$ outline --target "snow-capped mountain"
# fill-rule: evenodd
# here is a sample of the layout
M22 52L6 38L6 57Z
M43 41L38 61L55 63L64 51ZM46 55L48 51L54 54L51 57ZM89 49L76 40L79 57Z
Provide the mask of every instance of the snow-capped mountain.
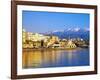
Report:
M68 28L64 30L67 31L72 31L76 32L80 30L80 28Z
M87 28L80 28L76 27L78 28L68 28L63 31L70 31L74 32L85 31L83 32L88 31L90 30Z
M57 36L62 39L63 38L70 38L68 37L73 38L82 38L88 40L89 40L89 31L90 33L89 29L85 28L68 28L64 30L59 30L61 31L57 30L44 33L47 35L53 35Z

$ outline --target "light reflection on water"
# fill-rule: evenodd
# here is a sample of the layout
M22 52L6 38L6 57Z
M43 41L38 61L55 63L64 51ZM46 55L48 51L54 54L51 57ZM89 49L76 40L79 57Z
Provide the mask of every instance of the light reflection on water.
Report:
M23 58L22 62L23 62L22 64L23 68L37 68L52 67L60 67L75 66L84 66L89 65L89 49L83 49L79 48L81 49L69 50L23 50L23 53L22 60Z

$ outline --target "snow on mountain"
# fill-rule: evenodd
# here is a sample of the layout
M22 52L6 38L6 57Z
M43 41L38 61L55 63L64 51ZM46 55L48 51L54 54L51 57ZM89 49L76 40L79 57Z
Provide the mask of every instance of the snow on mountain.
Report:
M75 31L76 32L80 30L80 28L68 28L64 30L67 31Z
M58 30L46 32L47 33L51 33L64 32L81 32L79 31L83 32L81 31L85 32L90 30L87 28L81 28L75 27L77 28L68 28L64 30Z
M74 32L83 31L89 31L89 29L87 28L81 28L75 27L77 28L68 28L63 31L70 31Z
M54 35L59 37L60 38L68 38L70 36L72 38L79 38L77 37L85 39L89 39L89 29L87 28L81 28L75 27L77 28L68 28L64 30L57 30L49 32L47 32L44 34L50 35Z

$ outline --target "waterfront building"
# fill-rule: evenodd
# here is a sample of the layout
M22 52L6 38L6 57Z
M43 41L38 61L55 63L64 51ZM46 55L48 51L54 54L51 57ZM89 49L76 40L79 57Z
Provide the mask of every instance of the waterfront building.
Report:
M52 48L58 48L62 46L58 43L56 43L52 45Z
M33 34L34 33L30 32L25 33L28 34L26 36L26 40L32 41Z
M46 37L41 34L35 33L33 36L32 41L40 41L44 39Z
M23 43L22 47L24 48L28 48L28 44Z
M48 40L50 37L49 36L45 36L41 34L29 32L26 32L23 28L23 48L33 48L44 47L45 46L46 48Z
M59 42L59 38L56 36L51 36L51 37L48 42L47 46L50 46L56 43L57 42Z
M63 40L62 40L58 43L62 46L60 47L65 47L67 45L67 41Z
M26 30L24 28L22 31L22 40L24 44L26 41Z
M33 41L33 48L40 48L41 46L41 41Z
M33 48L33 42L29 42L28 47L29 48Z
M78 46L74 45L76 44L71 41L73 40L69 40L67 43L66 48L70 48L68 49L72 48L76 48Z
M35 33L32 38L33 44L34 45L36 46L34 47L46 47L47 45L47 41L48 43L49 36L45 36L41 34Z
M77 39L79 40L75 40L74 42L77 46L81 46L87 43L82 39Z
M41 34L35 33L34 34L29 32L28 32L28 40L35 41L39 41L44 40L47 41L45 40L49 37L47 36L45 36Z

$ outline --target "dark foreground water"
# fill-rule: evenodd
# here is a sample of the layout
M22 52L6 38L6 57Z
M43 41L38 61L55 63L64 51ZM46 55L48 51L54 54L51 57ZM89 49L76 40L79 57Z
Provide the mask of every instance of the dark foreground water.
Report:
M22 64L23 68L37 68L52 67L60 67L75 66L85 66L89 65L89 49L87 48L83 49L85 48L78 48L80 49L70 50L23 50L23 58L22 56L23 61L22 61L23 63Z

